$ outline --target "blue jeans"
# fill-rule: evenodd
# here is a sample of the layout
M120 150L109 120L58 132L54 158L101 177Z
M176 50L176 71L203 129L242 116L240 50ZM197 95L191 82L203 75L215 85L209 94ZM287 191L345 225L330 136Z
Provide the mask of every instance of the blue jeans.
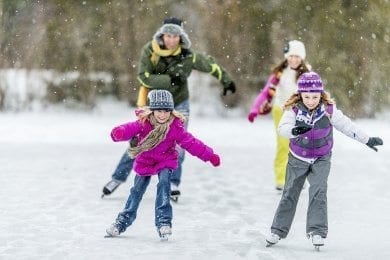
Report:
M136 175L134 179L134 184L130 191L130 193L124 209L123 211L118 214L115 224L116 224L121 234L124 230L131 225L136 218L138 208L144 194L151 180L151 176L142 176ZM158 175L159 181L157 185L157 193L155 203L155 224L157 228L165 225L172 226L172 207L170 203L170 181L172 170L168 169L163 169Z
M117 167L112 175L113 179L123 182L125 182L131 171L133 167L134 159L131 159L126 151L123 155ZM185 152L182 148L178 146L177 148L179 155L179 165L177 169L173 173L171 179L171 183L176 185L180 185L181 179L182 169L182 165L185 156ZM179 112L185 116L186 120L184 123L184 126L187 131L188 127L190 110L189 102L190 101L186 100L175 106L175 110Z

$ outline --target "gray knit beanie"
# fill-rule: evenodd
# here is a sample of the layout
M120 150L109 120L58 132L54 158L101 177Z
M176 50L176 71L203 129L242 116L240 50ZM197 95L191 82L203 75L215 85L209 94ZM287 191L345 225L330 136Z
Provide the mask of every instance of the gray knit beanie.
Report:
M174 108L174 104L172 95L169 91L165 90L151 90L148 94L149 106L152 111L155 110L167 110L172 111Z

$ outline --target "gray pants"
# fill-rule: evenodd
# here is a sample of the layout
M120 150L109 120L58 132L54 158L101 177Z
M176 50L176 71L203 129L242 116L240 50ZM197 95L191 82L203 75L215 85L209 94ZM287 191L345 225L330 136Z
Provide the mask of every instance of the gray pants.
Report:
M309 203L307 212L306 229L307 234L318 235L324 238L326 238L328 231L327 206L327 180L329 175L331 154L319 158L312 164L303 161L296 158L290 153L289 155L286 176L286 181L281 199L277 208L271 228L271 232L277 234L282 238L286 237L291 227L299 197L306 178L310 184L309 191Z

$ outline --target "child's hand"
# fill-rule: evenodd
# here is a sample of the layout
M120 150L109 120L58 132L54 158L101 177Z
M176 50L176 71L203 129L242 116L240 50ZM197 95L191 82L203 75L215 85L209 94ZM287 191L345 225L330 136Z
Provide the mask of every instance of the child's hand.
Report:
M370 137L367 143L365 144L372 149L377 152L378 150L375 146L379 145L383 145L383 140L381 138L377 137Z
M248 119L250 122L253 122L255 118L257 115L257 113L253 112L251 112L250 114L249 112Z
M112 129L111 133L111 137L113 141L117 141L121 140L122 136L123 137L125 130L123 126L118 126L120 127L114 127L116 128Z
M312 129L311 127L303 126L297 126L293 128L291 132L292 132L293 135L297 136L305 133Z
M210 159L211 164L215 167L219 166L220 164L220 158L217 154L213 154L211 158Z

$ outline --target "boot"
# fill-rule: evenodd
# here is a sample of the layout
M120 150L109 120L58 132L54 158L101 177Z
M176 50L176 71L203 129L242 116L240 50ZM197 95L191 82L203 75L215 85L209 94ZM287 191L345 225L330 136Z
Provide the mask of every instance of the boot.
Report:
M164 225L159 228L158 229L158 233L161 240L162 241L167 241L169 236L173 233L172 232L171 227L167 225Z
M121 182L117 180L113 179L107 183L104 187L103 189L103 193L101 197L102 198L106 195L110 195L111 193L115 191L122 182Z
M106 229L107 236L110 237L114 237L119 236L120 232L119 229L115 223L114 223L112 224L111 224L109 228Z
M178 202L178 199L181 194L180 189L179 191L178 186L172 183L171 184L171 188L170 199L174 202Z
M274 233L271 233L266 239L267 247L271 246L279 242L280 238L280 236Z

